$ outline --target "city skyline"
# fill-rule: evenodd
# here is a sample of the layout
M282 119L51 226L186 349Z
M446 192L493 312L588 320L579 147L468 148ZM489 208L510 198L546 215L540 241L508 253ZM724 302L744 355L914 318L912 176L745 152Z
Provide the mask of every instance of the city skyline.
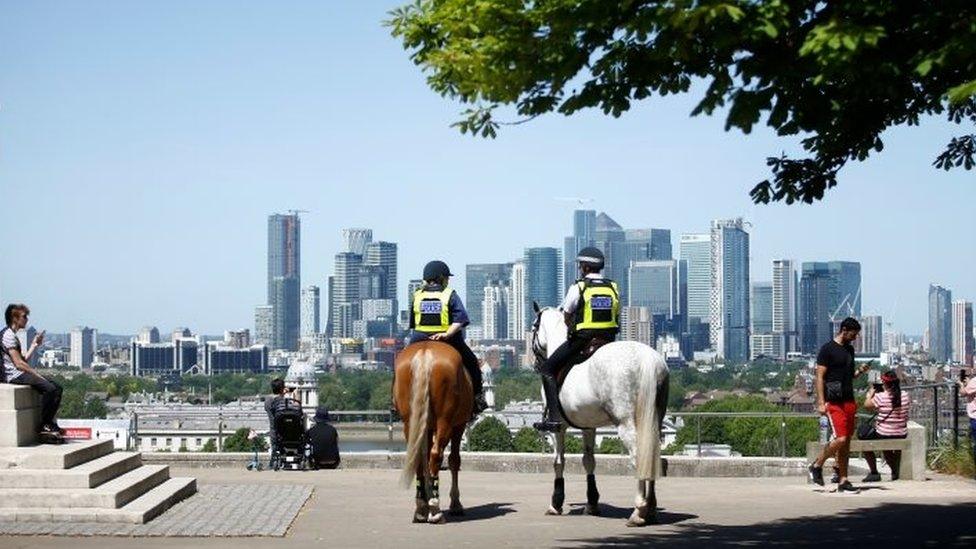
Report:
M187 14L138 5L62 6L55 17L29 2L10 6L0 24L0 84L0 183L5 190L0 226L7 237L0 275L0 300L29 303L37 328L63 333L80 323L107 333L133 333L144 325L189 325L202 334L252 326L255 305L267 301L263 219L272 212L304 207L301 282L326 289L334 255L342 251L341 228L366 226L400 244L400 280L416 278L428 258L440 257L460 273L468 263L513 262L528 247L564 247L575 202L561 198L594 199L583 206L608 213L625 228L670 228L675 251L681 234L707 232L711 220L743 217L751 222L752 280L767 282L772 259L790 258L797 262L847 260L863 264L864 312L880 314L898 330L920 336L927 324L926 286L940 283L961 298L976 298L976 255L955 252L973 236L971 206L976 200L971 172L942 173L928 164L958 127L928 118L917 128L896 128L886 134L884 154L846 168L824 202L811 206L753 206L746 192L767 174L762 162L772 149L792 150L796 144L757 126L749 137L723 131L721 118L688 118L693 101L683 96L643 103L617 120L592 112L569 119L550 115L491 140L464 138L450 127L460 108L436 96L380 22L394 2L347 7L305 6L302 18L257 6L233 9L216 2ZM411 216L432 204L455 213L446 231L445 215ZM109 14L132 22L124 26L105 26ZM186 34L177 45L168 38L176 27ZM215 41L210 30L220 20L224 35ZM260 50L253 47L255 35L266 37ZM358 50L356 58L334 52Z

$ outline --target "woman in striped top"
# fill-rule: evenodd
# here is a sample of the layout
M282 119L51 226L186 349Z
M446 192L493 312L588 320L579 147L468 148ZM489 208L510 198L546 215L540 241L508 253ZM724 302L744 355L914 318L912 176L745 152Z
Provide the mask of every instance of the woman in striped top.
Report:
M890 370L881 375L883 391L877 392L873 384L865 397L864 409L877 412L875 423L875 429L869 439L904 439L907 435L907 426L909 415L910 400L908 394L901 391L899 379L894 371ZM877 467L876 453L869 451L863 453L871 472L864 478L864 482L877 482L881 480ZM892 480L898 480L898 470L901 452L885 450L883 455L892 472Z

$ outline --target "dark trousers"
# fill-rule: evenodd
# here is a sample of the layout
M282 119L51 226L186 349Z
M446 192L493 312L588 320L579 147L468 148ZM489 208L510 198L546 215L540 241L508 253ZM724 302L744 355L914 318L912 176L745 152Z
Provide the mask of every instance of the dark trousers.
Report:
M8 382L13 384L30 386L41 393L42 401L42 426L49 426L54 424L54 420L59 408L63 391L60 385L41 376L27 372L23 372L18 376Z
M456 349L461 356L463 365L471 377L474 394L478 394L482 393L483 380L479 362L476 356L459 333L442 341L450 345ZM414 330L411 335L408 342L411 344L420 341L429 340L429 334Z
M558 377L559 373L571 359L583 351L590 342L592 338L584 337L571 337L565 342L559 346L540 368L540 373L554 378Z

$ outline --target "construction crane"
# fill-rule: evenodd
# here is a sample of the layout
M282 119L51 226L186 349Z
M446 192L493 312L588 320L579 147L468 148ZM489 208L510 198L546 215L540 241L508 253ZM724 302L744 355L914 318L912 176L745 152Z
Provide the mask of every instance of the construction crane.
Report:
M829 321L834 322L838 318L838 314L845 305L847 305L848 313L846 316L853 316L855 303L857 303L861 293L861 287L860 283L852 300L850 294L846 295L841 301L837 308L833 312L830 316Z
M575 202L578 206L582 206L588 203L594 202L594 199L590 198L576 197L554 197L554 200L566 202Z

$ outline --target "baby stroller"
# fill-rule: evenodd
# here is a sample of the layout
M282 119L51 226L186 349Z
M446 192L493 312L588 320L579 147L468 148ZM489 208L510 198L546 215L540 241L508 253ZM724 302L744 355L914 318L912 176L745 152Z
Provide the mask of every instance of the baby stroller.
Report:
M304 415L300 407L296 406L283 409L274 413L274 429L271 442L271 458L269 466L272 470L277 471L282 469L291 470L305 470L309 461L310 451L305 430L305 424Z

